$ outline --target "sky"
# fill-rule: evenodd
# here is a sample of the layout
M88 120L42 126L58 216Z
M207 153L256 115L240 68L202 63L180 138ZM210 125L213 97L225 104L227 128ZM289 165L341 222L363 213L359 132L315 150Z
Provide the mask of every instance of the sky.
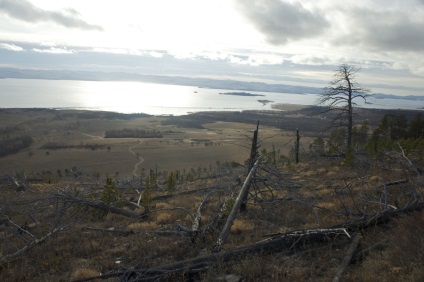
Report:
M360 84L373 92L402 95L424 95L424 0L216 0L4 0L0 0L0 67L121 72L215 78L324 87L330 81L338 65L346 63L360 68L357 79Z

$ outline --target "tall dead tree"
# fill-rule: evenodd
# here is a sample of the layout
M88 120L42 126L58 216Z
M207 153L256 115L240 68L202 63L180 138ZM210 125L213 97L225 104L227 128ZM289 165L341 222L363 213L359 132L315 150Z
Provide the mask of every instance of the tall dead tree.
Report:
M330 82L330 86L324 88L316 103L318 105L324 106L325 110L320 113L335 112L337 113L332 119L332 126L337 127L345 127L347 130L346 144L348 149L350 149L352 145L353 119L354 114L353 107L357 105L354 101L361 97L366 103L369 96L369 90L365 88L360 87L356 81L356 75L359 70L359 68L345 64L341 64L338 68L334 75L334 79Z
M295 150L296 164L299 163L299 158L300 142L300 138L299 131L300 130L296 129L296 137Z
M258 139L259 122L258 120L256 129L254 132L249 160L248 170L248 174L251 171L258 157L258 148L259 150ZM247 204L246 206L246 204L248 196L248 192L243 196L240 207L240 211L242 212L246 211Z

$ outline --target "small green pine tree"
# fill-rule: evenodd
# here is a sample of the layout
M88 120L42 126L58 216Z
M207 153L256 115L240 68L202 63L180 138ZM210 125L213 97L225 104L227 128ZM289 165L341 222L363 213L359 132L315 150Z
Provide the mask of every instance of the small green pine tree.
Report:
M169 192L173 192L175 190L176 184L176 175L172 170L168 176L166 183L167 191Z

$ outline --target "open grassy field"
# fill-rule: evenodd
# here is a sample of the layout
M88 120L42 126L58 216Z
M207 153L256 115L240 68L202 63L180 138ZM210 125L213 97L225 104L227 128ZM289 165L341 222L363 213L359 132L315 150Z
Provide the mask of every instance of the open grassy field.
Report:
M204 168L209 168L219 162L231 161L242 163L249 157L250 149L250 139L256 126L248 123L219 121L219 114L216 121L203 124L201 128L190 128L161 123L165 120L173 119L169 117L135 116L129 117L122 115L105 116L100 112L69 111L65 110L60 111L36 109L5 109L0 111L0 128L12 127L16 129L11 134L26 134L32 137L34 141L31 146L16 153L0 158L0 175L19 173L30 173L35 174L48 171L54 173L76 167L92 173L109 174L118 173L125 176L138 175L144 170L157 169L164 171ZM288 155L294 143L293 136L294 132L286 131L273 127L260 125L260 139L264 141L261 149L277 150ZM123 128L157 130L163 134L163 138L104 138L106 130ZM103 149L92 150L83 148L46 149L42 146L51 142L67 145L93 144L104 145ZM303 140L306 147L309 141L306 135Z

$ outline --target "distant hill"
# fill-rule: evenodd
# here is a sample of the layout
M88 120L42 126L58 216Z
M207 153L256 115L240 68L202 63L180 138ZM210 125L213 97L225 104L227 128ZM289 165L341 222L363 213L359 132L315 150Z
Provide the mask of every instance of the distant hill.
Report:
M223 80L203 78L197 78L178 76L170 76L148 75L132 73L114 72L75 71L61 70L36 70L26 69L4 68L0 68L0 78L15 78L38 79L61 80L73 80L96 81L136 81L163 84L168 84L190 86L196 86L204 88L222 89L251 91L274 92L301 94L317 94L321 92L320 88L301 86L297 86L282 84L269 84L258 82L248 82L232 80Z

